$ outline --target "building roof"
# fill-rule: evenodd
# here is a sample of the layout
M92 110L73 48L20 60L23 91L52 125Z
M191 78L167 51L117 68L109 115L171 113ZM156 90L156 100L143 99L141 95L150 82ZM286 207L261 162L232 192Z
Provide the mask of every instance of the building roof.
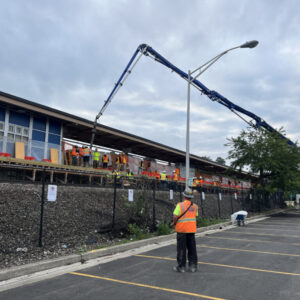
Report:
M168 162L181 163L185 164L185 152L138 136L97 123L95 139L93 144L101 146L120 150L155 159L163 160ZM24 112L29 111L38 114L56 119L63 123L63 137L69 139L90 143L92 130L94 122L56 109L9 94L0 91L0 103L1 105L17 111L18 112ZM210 173L222 173L226 171L228 167L204 159L190 153L190 163L197 168ZM244 173L245 176L250 174Z

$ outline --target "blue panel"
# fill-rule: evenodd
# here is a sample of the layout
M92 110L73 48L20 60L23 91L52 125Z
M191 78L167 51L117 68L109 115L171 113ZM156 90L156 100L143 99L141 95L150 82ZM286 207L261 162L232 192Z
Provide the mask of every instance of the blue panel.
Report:
M43 141L44 143L45 139L45 132L37 131L38 130L33 130L32 133L32 140Z
M49 133L53 133L59 135L60 135L61 131L61 123L57 121L53 120L49 120Z
M41 130L42 131L46 131L46 119L44 118L34 117L33 122L33 129Z
M9 117L9 123L14 124L25 127L29 127L30 117L29 115L24 114L11 111L10 110Z
M0 121L5 121L5 109L1 107L0 108Z
M51 134L49 133L48 139L48 143L51 143L59 145L60 143L60 136Z

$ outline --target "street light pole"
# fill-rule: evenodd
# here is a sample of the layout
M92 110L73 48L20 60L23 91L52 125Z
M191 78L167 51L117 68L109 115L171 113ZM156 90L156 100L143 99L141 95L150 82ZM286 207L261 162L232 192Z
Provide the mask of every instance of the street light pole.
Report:
M190 170L190 155L189 151L190 145L190 87L192 82L196 79L212 65L224 55L230 51L240 48L253 48L257 46L258 45L258 41L254 40L252 41L246 42L243 44L239 46L234 47L222 52L199 67L193 71L188 70L188 78L187 83L188 81L187 103L187 116L186 137L186 180L185 189L188 190L189 188L188 182ZM198 71L200 72L195 76L193 78L192 75L193 74Z
M190 164L190 159L189 155L190 153L189 149L190 143L190 95L191 77L191 72L189 69L188 74L188 84L187 103L187 116L186 135L186 181L185 188L187 191L188 187L188 183Z

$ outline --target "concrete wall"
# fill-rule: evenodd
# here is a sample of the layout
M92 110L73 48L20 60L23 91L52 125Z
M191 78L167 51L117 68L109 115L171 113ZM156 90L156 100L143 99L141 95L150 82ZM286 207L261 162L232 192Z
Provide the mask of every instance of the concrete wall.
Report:
M43 243L47 246L67 243L68 247L91 242L97 242L101 237L101 233L111 229L113 212L113 189L109 188L74 186L58 186L57 202L47 202L47 184L45 191L45 197L43 231ZM16 248L30 247L32 245L38 246L40 222L42 185L37 184L0 183L0 252L7 254L16 251ZM180 201L180 193L174 193L174 200L169 200L169 191L155 191L155 202L153 201L154 195L153 190L134 190L134 202L128 202L128 189L118 189L116 195L115 228L116 232L124 232L129 223L136 223L141 226L150 227L153 223L153 212L156 224L162 222L170 222L175 205ZM194 202L199 205L199 215L201 215L203 207L204 216L219 217L218 194L206 194L201 208L200 192L195 197ZM221 218L228 218L231 213L231 195L223 195L220 204ZM241 209L240 200L232 199L234 211ZM155 205L153 210L153 202Z

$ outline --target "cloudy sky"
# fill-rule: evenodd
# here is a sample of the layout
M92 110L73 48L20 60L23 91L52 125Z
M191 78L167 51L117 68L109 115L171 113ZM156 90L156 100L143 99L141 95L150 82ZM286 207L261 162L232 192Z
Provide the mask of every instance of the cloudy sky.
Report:
M233 102L263 118L274 128L284 127L289 138L295 141L300 139L300 10L299 2L295 0L154 0L68 0L61 1L15 0L0 2L0 90L39 103L91 120L95 118L139 44L146 43L185 72L195 69L221 52L250 40L259 40L259 45L253 49L238 49L228 53L198 78L209 89L215 90ZM143 56L100 120L102 124L180 149L185 150L187 83L176 74L148 57ZM193 87L191 95L191 153L202 156L208 156L214 159L219 156L226 158L229 149L224 146L227 138L238 135L241 130L246 128L247 124L223 106L210 100Z

